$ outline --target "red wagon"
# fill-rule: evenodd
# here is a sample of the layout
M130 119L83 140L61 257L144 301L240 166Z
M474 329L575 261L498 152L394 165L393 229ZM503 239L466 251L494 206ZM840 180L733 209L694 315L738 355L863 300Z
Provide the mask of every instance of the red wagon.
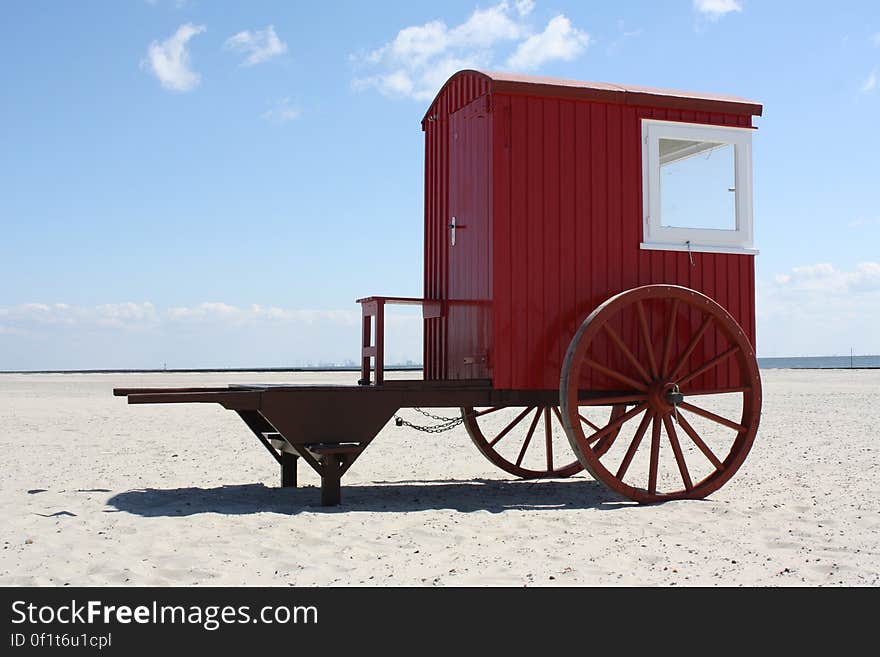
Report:
M401 407L461 408L461 420L478 449L497 466L521 478L567 477L584 469L622 496L641 502L703 497L719 488L737 471L751 448L760 420L761 384L754 350L755 312L751 168L752 117L761 115L761 105L741 98L465 70L451 76L425 114L425 299L373 296L358 300L363 308L362 369L359 386L258 386L192 389L115 389L131 403L215 402L235 411L282 466L282 485L296 485L296 462L301 457L322 476L322 503L339 503L341 476ZM424 318L423 380L384 380L384 306L394 303L421 304Z

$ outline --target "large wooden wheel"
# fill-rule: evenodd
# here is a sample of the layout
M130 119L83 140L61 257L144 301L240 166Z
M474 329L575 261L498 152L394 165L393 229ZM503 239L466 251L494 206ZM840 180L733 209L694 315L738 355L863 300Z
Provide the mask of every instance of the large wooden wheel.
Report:
M718 489L739 469L749 452L759 424L762 392L755 352L741 328L725 309L708 297L690 289L669 285L650 285L622 292L598 306L578 329L565 355L560 386L561 413L567 436L581 464L597 479L622 496L644 503L685 498L702 498ZM599 429L585 428L578 411L585 405L625 404L632 407Z
M506 472L525 479L550 478L566 478L579 472L584 468L577 458L573 458L566 436L558 406L540 405L529 407L499 407L481 408L465 407L461 409L464 425L471 439L481 453L491 462ZM594 407L582 408L579 421L596 430L625 413L625 405L616 405L611 410L611 419L607 409Z

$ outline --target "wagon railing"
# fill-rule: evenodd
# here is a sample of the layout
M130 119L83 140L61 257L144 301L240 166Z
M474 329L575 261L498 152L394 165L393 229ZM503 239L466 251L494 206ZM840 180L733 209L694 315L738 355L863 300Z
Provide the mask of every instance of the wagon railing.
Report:
M441 318L443 311L443 301L436 299L426 299L406 297L371 296L356 300L361 304L362 314L361 377L358 381L359 385L382 385L384 381L384 334L385 304L404 305L421 305L423 319ZM371 381L371 369L375 374ZM371 358L374 364L371 368Z

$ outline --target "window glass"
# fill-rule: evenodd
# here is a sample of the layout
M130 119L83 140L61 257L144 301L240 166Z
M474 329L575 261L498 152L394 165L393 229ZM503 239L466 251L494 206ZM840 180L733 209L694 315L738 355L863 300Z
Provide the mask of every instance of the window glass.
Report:
M661 227L736 230L735 157L733 144L714 142L659 138L660 173Z

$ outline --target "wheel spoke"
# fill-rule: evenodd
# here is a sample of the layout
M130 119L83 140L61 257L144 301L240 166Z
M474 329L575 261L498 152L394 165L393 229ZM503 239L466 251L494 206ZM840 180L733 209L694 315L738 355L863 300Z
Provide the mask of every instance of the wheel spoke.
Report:
M676 382L680 386L685 385L695 378L720 364L734 353L739 351L739 347L734 345L715 357L705 363L701 366Z
M652 343L643 305L641 301L637 301L635 305L637 310L638 318L641 329L643 339L647 353L650 370L652 379L658 377L658 372L656 360Z
M595 431L599 431L601 430L599 426L598 426L582 415L578 414L578 416L581 420L583 422L586 424Z
M536 410L535 415L516 461L516 466L520 466L527 450L535 430L538 421L541 415L541 409L539 406Z
M472 407L463 407L463 424L471 440L484 457L500 469L523 479L535 479L549 477L567 478L579 472L584 468L575 454L569 454L572 458L566 459L559 447L551 444L558 438L550 410L560 418L558 408L544 402L527 408L520 406L482 407L479 412ZM546 444L547 433L540 442L545 443L544 447L534 445L537 441L533 435L531 442L522 443L534 419L536 408L539 423L540 415L544 415L545 423L549 421L551 442ZM494 411L504 408L509 412L499 415L495 421L478 419L481 413L488 410ZM498 449L503 438L510 445L503 452ZM486 431L487 427L495 426L499 427L490 433ZM536 454L549 446L549 452L545 454ZM522 450L520 461L515 463L517 455ZM532 433L537 434L538 428L533 426Z
M552 434L550 407L544 407L543 415L544 414L545 435L546 455L546 463L548 472L553 470Z
M481 411L474 413L473 417L479 417L501 410L508 407L500 406L502 407L494 407Z
M594 431L599 431L602 429L587 418L580 414L578 416L582 422L586 424ZM563 427L565 426L560 412L557 407L553 406L553 410L556 416L560 423Z
M648 396L644 394L626 394L626 395L592 398L585 400L581 400L578 402L580 406L597 406L621 404L625 404L630 405L644 401Z
M626 384L631 387L644 392L646 388L645 384L636 381L620 373L610 369L588 358L583 361L587 366L591 367L607 375L608 376Z
M675 378L678 372L684 365L713 320L712 315L707 315L698 330L693 336L685 350L679 358L675 366L670 373L670 378Z
M623 353L639 374L643 379L645 383L649 383L653 379L648 374L629 349L607 322L603 327L606 332L612 340Z
M653 416L651 412L646 411L631 443L620 465L616 474L617 479L622 480L638 448L650 422Z
M587 443L590 444L600 439L632 418L647 408L647 403L642 403L614 420L591 436L587 439Z
M648 490L650 494L656 494L659 459L660 437L660 420L659 416L655 414L653 418L652 435L648 484Z
M496 444L516 426L534 407L528 407L515 418L488 444L491 448Z
M668 328L662 358L660 370L661 376L665 376L669 364L669 360L671 356L671 349L675 333L675 321L677 317L677 312L679 301L677 298L673 299Z
M685 402L681 402L678 406L680 408L688 410L698 415L722 425L741 432L746 430L746 427L721 416L715 414L709 411Z
M741 387L709 389L694 391L683 391L686 397L702 395L709 395L726 394L748 392L752 389L751 386L739 386Z
M600 456L605 454L611 447L619 435L619 431L615 432L605 434L594 446L593 449Z
M678 420L680 425L685 431L694 443L714 466L718 470L724 469L724 465L716 456L696 432L687 420L679 413Z
M674 425L669 414L663 417L664 425L681 475L686 491L692 490L693 486L685 461Z

